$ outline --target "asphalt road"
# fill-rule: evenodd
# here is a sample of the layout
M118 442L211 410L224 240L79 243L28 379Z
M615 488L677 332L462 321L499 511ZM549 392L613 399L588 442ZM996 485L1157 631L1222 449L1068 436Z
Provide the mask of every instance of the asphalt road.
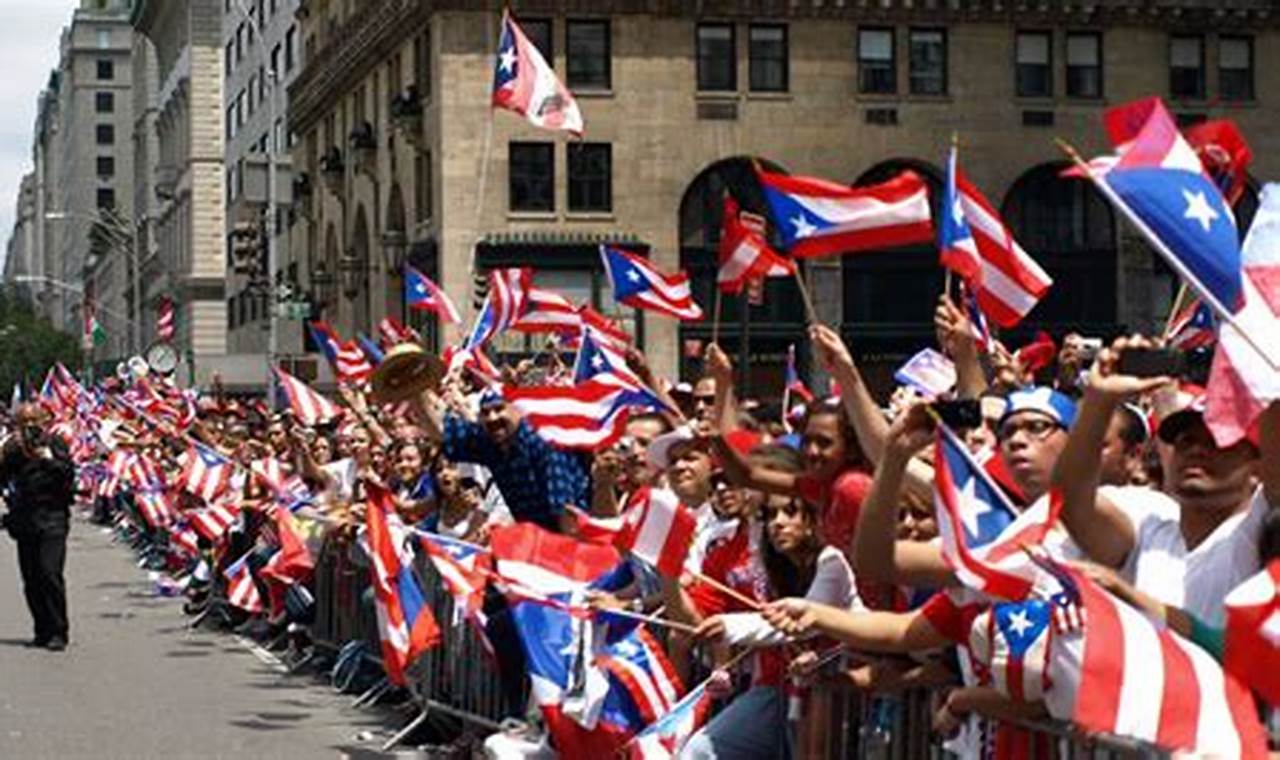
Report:
M32 627L20 589L15 544L0 533L0 758L285 758L382 757L372 751L402 717L348 709L352 697L339 695L308 677L283 675L236 637L221 632L187 632L180 599L156 597L146 572L136 567L131 553L91 524L76 522L69 544L67 578L71 622L71 645L63 654L25 648Z

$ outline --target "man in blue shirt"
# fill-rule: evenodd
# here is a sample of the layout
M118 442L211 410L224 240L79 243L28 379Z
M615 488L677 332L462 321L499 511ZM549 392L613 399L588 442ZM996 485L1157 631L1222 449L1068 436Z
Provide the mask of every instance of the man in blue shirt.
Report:
M441 441L443 457L455 462L470 462L487 467L514 519L519 522L532 522L554 532L573 533L574 520L564 508L571 505L585 509L590 506L590 487L589 466L581 455L557 448L538 436L531 426L509 407L498 390L486 389L481 396L478 420L473 422L455 413L441 411L431 393L422 405L428 435Z

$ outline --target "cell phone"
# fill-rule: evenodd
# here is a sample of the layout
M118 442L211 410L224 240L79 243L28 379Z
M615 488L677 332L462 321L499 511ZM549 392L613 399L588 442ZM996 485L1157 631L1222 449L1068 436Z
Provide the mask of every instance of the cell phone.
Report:
M1185 354L1173 349L1134 348L1125 350L1120 356L1116 371L1121 374L1144 378L1167 376L1172 377L1181 377L1185 367Z
M959 400L947 400L934 402L931 406L943 423L951 429L971 429L979 427L983 424L980 402L976 399L961 399Z
M1099 337L1082 337L1079 341L1079 348L1078 353L1082 360L1087 363L1093 361L1101 350L1103 346L1103 339Z

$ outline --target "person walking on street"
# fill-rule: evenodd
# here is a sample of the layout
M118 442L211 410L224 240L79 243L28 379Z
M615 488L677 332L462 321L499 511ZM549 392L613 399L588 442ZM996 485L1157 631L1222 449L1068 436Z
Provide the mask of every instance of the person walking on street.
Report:
M64 573L70 507L74 495L75 467L65 442L45 430L47 414L36 404L24 404L17 410L15 430L0 450L0 486L5 490L8 512L4 517L4 525L17 544L25 597L34 621L35 636L30 645L60 652L67 647L69 630Z

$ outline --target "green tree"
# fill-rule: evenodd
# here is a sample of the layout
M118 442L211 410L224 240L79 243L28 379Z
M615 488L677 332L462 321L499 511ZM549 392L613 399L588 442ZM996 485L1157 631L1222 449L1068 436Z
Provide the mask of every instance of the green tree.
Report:
M16 297L11 289L0 290L0 394L5 400L15 383L22 382L37 390L48 369L59 361L74 371L82 364L83 356L77 337L56 330L49 321L38 315L27 300Z

